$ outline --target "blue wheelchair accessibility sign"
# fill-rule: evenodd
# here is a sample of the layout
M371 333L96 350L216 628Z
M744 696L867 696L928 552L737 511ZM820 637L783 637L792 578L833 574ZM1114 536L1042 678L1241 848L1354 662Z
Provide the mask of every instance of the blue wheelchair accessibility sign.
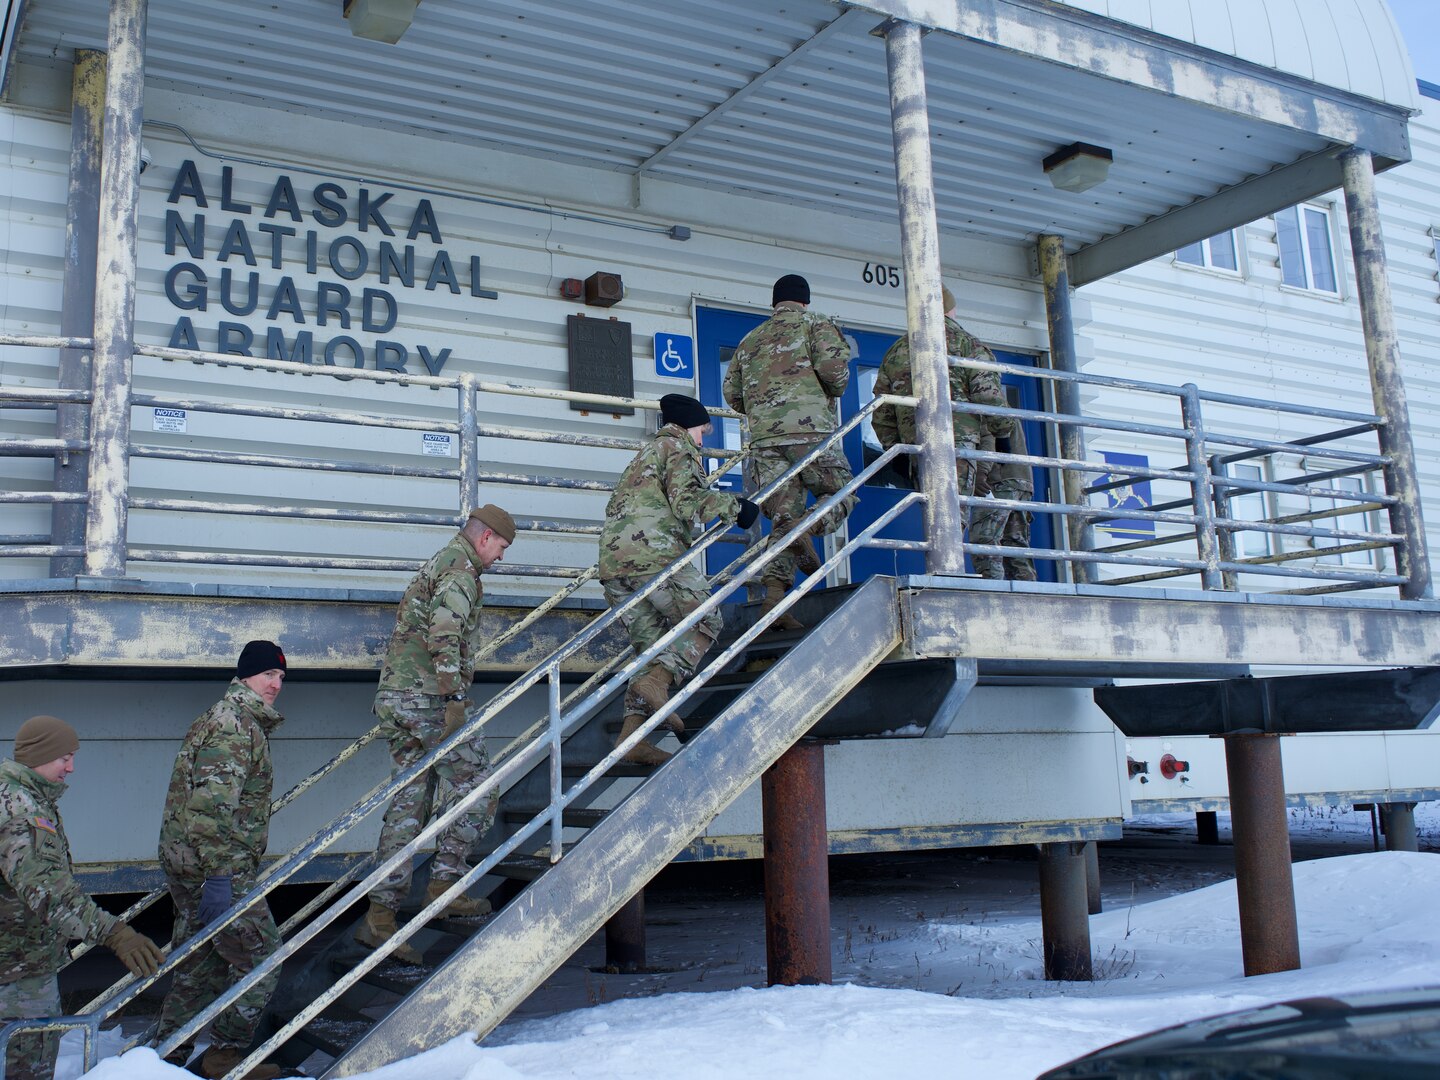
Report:
M669 333L656 333L654 337L655 371L658 377L688 381L693 381L695 376L694 345L692 337Z

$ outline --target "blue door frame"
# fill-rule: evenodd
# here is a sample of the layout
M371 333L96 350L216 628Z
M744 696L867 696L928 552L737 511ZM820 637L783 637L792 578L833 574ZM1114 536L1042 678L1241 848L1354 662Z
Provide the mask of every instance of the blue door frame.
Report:
M707 406L724 406L721 386L725 368L739 340L768 316L700 306L697 310L697 358L700 398ZM874 378L885 352L898 335L845 328L846 337L852 344L851 380L841 403L842 417L852 417L873 395ZM859 504L848 520L852 536L889 509L909 490L898 473L887 468L861 490ZM924 553L863 549L850 559L850 577L857 583L875 574L924 574ZM852 469L857 471L879 454L878 444L868 424L844 438L844 449ZM1018 372L1003 379L1011 404L1024 409L1041 408L1039 381ZM914 506L879 534L892 539L921 539L923 527L922 510ZM740 553L740 544L721 541L712 546L706 568L714 574ZM1053 547L1053 524L1050 515L1037 515L1032 522L1032 546ZM706 440L707 445L738 447L738 425L723 421ZM1027 442L1034 454L1046 445L1043 427L1037 422L1025 422ZM1036 357L996 350L996 359L1019 368L1036 366ZM1036 500L1048 502L1049 476L1045 470L1034 470ZM1040 580L1056 581L1053 562L1036 562ZM722 482L727 489L739 491L739 475Z

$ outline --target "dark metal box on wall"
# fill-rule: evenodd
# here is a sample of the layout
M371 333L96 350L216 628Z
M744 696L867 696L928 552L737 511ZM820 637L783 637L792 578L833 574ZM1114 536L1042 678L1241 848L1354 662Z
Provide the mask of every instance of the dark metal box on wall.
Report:
M634 397L631 323L610 319L589 319L579 314L567 316L569 388L573 391L622 397ZM632 415L635 409L593 405L571 401L571 409L585 411L608 411L618 415Z

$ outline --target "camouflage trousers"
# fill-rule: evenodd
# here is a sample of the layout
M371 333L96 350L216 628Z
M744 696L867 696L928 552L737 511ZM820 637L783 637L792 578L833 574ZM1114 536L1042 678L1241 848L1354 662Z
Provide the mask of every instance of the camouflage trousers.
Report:
M9 1021L20 1019L54 1018L62 1015L57 975L49 974L22 978L0 986L0 1026ZM60 1032L17 1034L10 1041L4 1064L6 1080L51 1080L59 1046Z
M979 463L972 459L956 458L956 476L958 493L963 497L976 495L976 477ZM960 506L961 528L968 528L978 511L972 505L962 502ZM978 439L966 438L957 434L956 439L956 449L977 449L979 445Z
M642 653L709 597L709 586L694 563L686 566L621 618L636 654ZM624 714L650 716L658 706L635 691L634 682L659 666L671 671L673 683L678 686L694 675L700 661L719 635L724 620L718 611L714 611L676 639L635 675L625 695ZM617 607L641 589L651 579L624 577L601 582L607 602L612 607Z
M769 498L760 509L771 521L773 533L782 534L789 531L805 515L807 490L819 500L834 494L854 478L840 449L832 447ZM755 447L753 453L756 489L762 489L775 480L822 441L822 436L805 442ZM763 572L761 580L766 587L776 583L787 590L795 583L796 555L793 544L775 558ZM821 532L827 534L838 531L859 500L852 494L820 519ZM802 536L795 543L811 543L809 536Z
M156 1043L168 1038L278 948L282 939L266 902L260 901L230 924L176 971L173 983L163 1003ZM278 970L257 982L213 1021L210 1043L218 1048L248 1048L252 1042L263 1011L278 983ZM177 947L204 928L198 913L204 877L174 875L172 860L166 859L166 877L176 912L171 940ZM235 875L233 882L234 897L239 897L254 887L254 875Z
M438 816L491 776L490 761L480 735L461 745L394 796L386 811L377 854L384 860L413 839L433 816ZM397 772L407 770L440 741L444 727L444 700L436 696L413 692L379 691L373 709L381 721ZM492 828L499 796L494 793L460 816L439 835L431 868L431 880L454 881L469 871L472 847ZM414 860L407 860L394 870L370 894L371 901L396 910L409 896Z
M1010 511L1002 508L976 507L973 523L970 527L969 539L972 544L999 545L1021 548L1030 547L1030 528L1032 517L1029 511ZM984 578L1030 581L1038 580L1033 561L1025 557L1003 557L988 555L971 555L975 571ZM1032 493L1022 488L1018 489L1002 484L992 493L995 498L1013 500L1029 499Z

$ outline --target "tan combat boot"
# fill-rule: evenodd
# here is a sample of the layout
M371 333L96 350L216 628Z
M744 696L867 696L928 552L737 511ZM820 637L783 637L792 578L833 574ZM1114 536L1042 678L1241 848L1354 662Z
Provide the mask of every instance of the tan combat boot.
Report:
M791 545L796 558L797 568L801 574L807 577L820 569L823 562L815 550L814 545L809 536L805 535Z
M637 695L650 707L652 715L667 703L673 676L670 670L661 665L656 665L639 678L634 680L630 686L631 691ZM662 721L664 726L677 735L682 734L685 729L683 721L678 715L672 714Z
M782 585L778 583L767 583L765 596L760 606L759 613L762 617L775 608L785 596L788 590ZM804 624L787 612L778 617L768 628L767 632L804 630Z
M659 765L670 759L672 755L642 740L627 753L622 760L628 763L646 765ZM623 725L616 744L618 746L643 725L646 717L636 714L624 716Z
M440 917L465 918L483 916L491 913L492 905L487 899L471 897L462 893L457 897L440 913ZM453 880L437 880L432 878L428 885L425 902L427 906L440 897L443 892L453 884Z
M398 930L395 911L377 903L372 900L364 919L353 935L356 941L371 948L377 948L389 940ZM420 953L407 942L400 945L390 952L390 956L399 961L417 966L423 966L423 959Z
M211 1080L220 1080L233 1070L247 1056L247 1051L235 1048L219 1048L211 1047L204 1055L200 1064L200 1075ZM256 1066L244 1075L243 1080L272 1080L280 1076L281 1070L275 1065L262 1063Z

